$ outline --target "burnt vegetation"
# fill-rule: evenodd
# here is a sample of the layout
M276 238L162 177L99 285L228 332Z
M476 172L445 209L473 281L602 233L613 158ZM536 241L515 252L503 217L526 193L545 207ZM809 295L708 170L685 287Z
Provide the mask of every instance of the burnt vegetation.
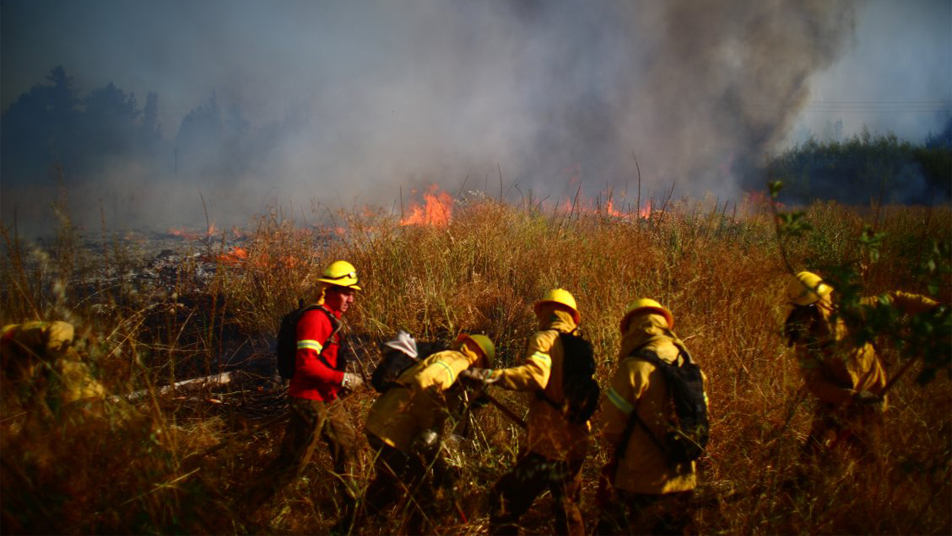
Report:
M880 206L850 207L831 202L811 203L800 215L777 219L768 202L752 198L731 213L693 202L669 200L649 214L621 217L603 212L561 212L504 204L478 193L456 200L451 220L438 224L405 225L383 210L339 214L337 233L295 223L276 209L252 222L244 233L216 232L183 239L167 235L81 235L71 226L68 209L59 211L61 232L48 244L29 243L4 226L0 270L2 323L61 318L78 326L77 344L95 375L111 394L101 415L43 403L55 385L4 385L0 421L3 532L12 533L163 533L326 532L337 519L327 455L319 454L298 482L250 517L240 503L251 475L275 456L281 437L285 390L273 380L272 340L280 317L313 292L313 284L325 263L343 257L357 266L365 289L348 318L356 368L366 374L379 357L378 345L403 328L424 340L446 342L463 328L493 337L502 367L521 360L522 345L535 326L530 305L550 287L571 288L578 300L585 335L595 346L598 379L604 386L615 365L619 342L618 323L633 296L652 296L678 314L678 328L707 374L712 437L700 465L696 520L699 533L947 533L951 530L952 410L946 325L907 324L895 317L870 326L907 326L895 332L874 331L890 377L912 359L914 372L890 391L884 466L874 471L846 459L830 468L799 467L798 452L811 423L811 400L803 391L796 364L782 338L782 297L790 267L839 267L846 296L898 289L929 295L948 305L952 296L947 249L952 213L948 207ZM459 416L449 458L461 477L431 510L439 534L465 534L486 531L486 491L518 454L522 431L498 410L488 407ZM585 519L594 524L596 477L611 453L596 443L583 469ZM527 534L551 533L546 497L521 521ZM376 393L358 390L345 403L360 428ZM232 371L231 383L162 388L185 378ZM405 512L399 504L384 524L361 527L361 534L390 534L400 528ZM527 403L518 393L492 392L519 415ZM370 449L361 450L362 486L371 475ZM809 473L809 489L791 489L791 477ZM929 340L936 344L924 349L901 340Z
M252 220L242 231L208 229L189 236L147 232L79 231L64 188L75 192L117 158L138 161L157 182L187 176L225 181L241 173L264 174L272 151L308 120L300 109L281 122L253 129L238 107L220 104L214 95L184 118L174 136L165 137L158 121L158 94L148 94L144 105L112 83L82 95L61 66L3 112L0 142L4 187L41 183L39 197L53 199L51 238L27 241L14 223L0 228L0 321L4 324L36 319L68 321L78 327L77 347L110 396L99 414L54 404L56 383L4 383L0 400L0 519L4 533L320 533L329 530L337 515L327 455L317 456L302 479L250 518L240 503L254 470L271 460L280 444L286 390L274 380L273 340L280 317L310 295L321 268L334 259L347 259L358 268L365 289L348 318L357 371L367 375L379 357L378 346L401 328L433 344L446 344L462 329L491 335L503 367L520 360L525 339L536 327L530 305L549 288L569 288L579 301L583 333L595 344L599 381L604 387L617 361L619 320L633 297L653 296L678 315L678 328L709 377L711 440L700 466L696 528L699 533L950 533L952 449L948 319L904 320L885 308L855 331L878 344L890 377L911 361L913 372L890 391L885 466L874 471L846 460L831 469L798 466L798 452L810 425L811 403L781 336L783 291L790 269L819 269L831 275L846 300L897 289L926 294L947 305L952 297L949 263L952 124L920 145L866 132L840 142L807 142L750 171L751 182L784 181L779 200L804 204L802 212L774 214L770 199L754 195L732 208L668 198L621 214L610 205L554 211L529 197L517 205L476 192L452 198L452 218L441 204L437 219L398 218L380 209L339 213L332 229L289 219L278 207ZM461 477L432 510L440 534L486 532L485 493L519 453L521 430L492 406L458 416L450 459ZM597 443L583 469L585 519L594 524L597 474L611 454ZM551 533L546 497L522 520L526 533ZM359 390L346 403L360 428L375 393ZM362 534L393 534L404 520L403 506L397 506L387 525L361 527ZM178 381L230 372L230 383L205 382L169 389ZM520 415L527 407L521 395L498 391L493 394ZM361 471L365 486L372 466L369 448L362 448ZM810 474L810 489L790 489L792 475ZM136 204L116 199L115 204L135 214Z

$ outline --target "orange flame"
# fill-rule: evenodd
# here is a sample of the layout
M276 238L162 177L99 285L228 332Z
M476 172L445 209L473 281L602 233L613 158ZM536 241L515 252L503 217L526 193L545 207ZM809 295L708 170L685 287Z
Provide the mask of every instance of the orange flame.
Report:
M650 200L647 200L644 207L639 208L638 213L638 217L642 219L650 219L652 211L652 205Z
M168 234L189 240L198 238L199 236L189 231L184 229L179 229L171 228L168 230Z
M211 223L203 235L196 231L192 231L182 228L171 228L167 230L168 234L188 240L198 240L210 237L212 235L216 233L216 227L214 223ZM236 230L236 237L238 234Z
M614 209L614 204L612 199L608 199L606 203L606 214L612 217L623 218L627 216L627 214L618 211Z
M242 247L234 247L231 251L224 253L219 256L219 259L222 263L232 265L237 265L248 258L248 253L246 249Z
M239 266L246 267L252 267L263 270L271 270L279 266L289 269L293 268L299 264L299 260L289 255L282 255L276 259L265 253L259 253L250 258L248 250L244 247L236 246L229 251L218 255L217 258L222 264L235 267Z
M412 201L407 213L400 222L401 225L428 225L440 227L447 225L451 219L453 206L453 199L448 193L438 191L438 186L432 184L423 195L424 199L424 205Z
M569 199L564 200L555 208L555 212L585 214L602 214L614 218L627 220L642 219L650 219L652 211L651 201L647 200L636 212L631 206L630 212L621 211L616 208L614 200L609 196L602 207L596 202L584 197L580 193L578 198L573 200Z

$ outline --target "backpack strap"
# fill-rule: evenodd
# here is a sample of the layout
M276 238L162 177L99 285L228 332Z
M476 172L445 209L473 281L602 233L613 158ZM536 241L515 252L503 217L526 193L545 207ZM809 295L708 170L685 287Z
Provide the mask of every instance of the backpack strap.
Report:
M328 342L333 340L334 335L339 333L342 327L342 323L323 305L313 304L306 307L301 314L301 318L306 313L312 310L319 310L325 313L332 327L332 332L324 342L318 355L318 359L327 367L334 370L344 370L346 366L346 362L343 363L343 367L340 366L342 359L343 352L338 352L338 360L339 366L335 367L330 364L324 354L328 346ZM340 341L337 345L341 346Z
M667 449L657 437L637 414L637 405L629 415L629 419L624 432L623 439L616 448L615 457L619 459L623 458L632 433L635 425L639 425L655 445L664 455L667 460Z
M535 391L536 397L541 400L544 401L559 412L561 413L563 409L562 405L557 403L550 398L546 395L543 389Z
M414 367L420 364L423 360L418 360L414 358L409 358L414 361L401 368L397 373L394 380L390 383L389 387L399 387L409 389L410 385L400 382L399 379L402 375ZM456 385L455 381L453 385Z
M636 425L640 426L659 450L664 454L666 459L668 458L667 449L658 437L649 429L647 425L637 414L637 403L629 415L629 419L622 437L622 441L618 445L614 456L618 459L623 458L633 430ZM658 368L665 366L674 366L662 360L653 350L644 349L648 342L637 348L629 354L628 358L641 359L650 363ZM682 346L678 345L679 350L684 351ZM685 359L689 360L691 356L686 356Z
M545 388L544 388L534 391L537 398L544 401L560 413L563 411L563 406L565 395L563 391L563 400L561 404L554 401L545 394ZM564 343L563 345L562 373L564 376L564 367L565 354ZM563 333L557 330L551 329L557 333L556 339L561 341L561 336ZM578 326L571 331L566 333L570 335L574 334L578 330ZM551 366L550 368L550 382L551 380Z

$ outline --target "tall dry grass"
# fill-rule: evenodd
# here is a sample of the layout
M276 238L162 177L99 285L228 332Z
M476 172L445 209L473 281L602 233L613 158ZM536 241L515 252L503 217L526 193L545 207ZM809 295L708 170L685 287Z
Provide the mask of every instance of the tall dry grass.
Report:
M348 319L363 370L371 368L375 345L404 328L421 339L447 341L460 330L486 333L496 341L500 367L520 361L526 337L536 328L531 306L548 288L563 287L574 293L582 313L582 332L595 344L599 379L605 385L618 358L618 322L632 299L644 296L659 300L675 314L677 331L707 372L712 424L711 442L702 461L696 516L698 533L946 533L950 531L952 412L949 377L943 375L924 387L903 380L891 393L884 469L874 472L846 461L833 469L813 474L810 489L790 490L790 478L809 469L798 466L799 449L809 428L812 400L803 394L796 364L780 337L782 294L787 273L767 207L750 204L731 214L708 205L678 202L646 219L522 209L477 196L459 202L448 226L401 226L396 218L377 210L340 214L342 237L299 225L275 212L255 220L241 263L221 263L206 289L184 277L173 292L137 292L98 301L95 310L83 296L51 292L63 275L24 260L30 254L8 229L2 267L4 323L33 316L69 318L88 327L90 358L107 387L117 394L170 382L186 363L202 362L205 370L216 371L225 347L239 340L266 340L297 299L312 297L316 278L325 264L341 257L357 266L364 289ZM66 425L60 417L35 428L14 415L3 397L3 530L10 532L156 532L231 533L257 528L268 532L325 533L337 519L327 454L321 451L301 480L252 515L238 501L255 470L276 456L282 428L261 414L247 415L248 397L258 394L212 394L223 404L170 400L156 395L116 416ZM806 209L816 230L784 247L795 269L856 262L870 294L891 289L926 291L915 271L927 239L947 240L952 226L952 209L889 206L875 211L820 202ZM461 475L455 492L434 508L434 532L452 534L484 533L487 521L484 503L489 487L518 456L522 432L492 406L464 416L458 424L466 436L457 459ZM596 442L584 469L584 515L594 525L597 472L610 453ZM855 239L865 223L888 233L879 262L868 261ZM522 521L527 534L551 533L550 497L543 497ZM360 428L374 395L359 391L346 400L356 425ZM361 527L364 534L390 534L404 520L399 508L385 523ZM525 396L497 390L493 393L520 414L527 408ZM44 442L57 446L45 465L33 461L28 452ZM893 373L904 356L884 347L884 359ZM227 252L226 244L212 240L200 245L215 257ZM361 469L369 479L372 460L364 444ZM952 286L945 280L939 297L948 303ZM25 490L22 502L8 499ZM57 515L78 510L89 515ZM451 506L455 500L466 521ZM251 357L268 358L264 349Z

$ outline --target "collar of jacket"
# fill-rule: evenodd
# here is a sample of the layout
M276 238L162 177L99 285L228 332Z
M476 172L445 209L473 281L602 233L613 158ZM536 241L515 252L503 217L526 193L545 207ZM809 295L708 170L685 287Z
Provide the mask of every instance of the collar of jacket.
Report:
M622 339L619 361L626 359L634 350L653 342L667 339L676 345L683 347L683 343L667 326L667 322L663 315L656 314L647 314L634 317Z
M546 316L540 316L539 321L539 330L555 330L564 333L571 333L578 327L575 322L571 314L565 311L553 309L550 315ZM543 309L543 313L547 312Z
M332 309L325 303L321 299L317 304L320 308L334 316L337 320L341 320L343 314L341 311Z

